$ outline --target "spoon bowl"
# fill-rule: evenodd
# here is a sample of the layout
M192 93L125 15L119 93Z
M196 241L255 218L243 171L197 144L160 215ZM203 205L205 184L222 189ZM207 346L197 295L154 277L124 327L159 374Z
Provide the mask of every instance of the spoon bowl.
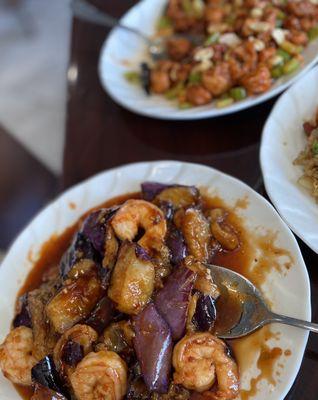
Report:
M304 329L307 329L318 334L318 324L316 324L277 314L271 311L259 290L255 286L255 285L242 275L229 269L217 265L205 264L210 270L214 281L219 288L223 296L230 296L234 293L240 308L240 314L233 325L219 328L217 327L215 331L216 336L225 339L233 339L242 337L252 333L258 329L270 323L280 323L293 326Z

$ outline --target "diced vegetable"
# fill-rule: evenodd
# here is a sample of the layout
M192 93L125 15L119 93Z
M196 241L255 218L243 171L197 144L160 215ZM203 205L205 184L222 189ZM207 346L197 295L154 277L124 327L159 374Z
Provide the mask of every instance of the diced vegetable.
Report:
M178 83L178 84L174 86L170 89L164 94L167 99L170 100L176 99L180 93L184 88L184 84L181 82Z
M194 206L197 202L199 197L199 193L197 189L193 186L174 185L161 191L154 199L155 204L162 202L166 202L171 204L176 209L184 207Z
M284 64L283 69L283 73L285 74L289 74L295 72L300 66L300 62L296 58L292 58L292 59Z
M124 73L124 76L127 81L131 83L138 84L140 84L140 73L136 71L128 71Z
M57 392L65 394L65 391L58 372L55 365L52 356L46 356L41 360L32 368L31 373L33 382L39 383L41 385Z
M148 390L160 393L166 393L168 390L170 370L171 370L172 342L171 332L167 323L158 312L154 304L150 303L140 314L133 318L134 324L135 336L133 340L134 346L141 368L142 374Z
M180 267L168 277L164 286L157 294L155 298L155 304L158 311L168 324L170 327L173 339L178 340L183 336L185 329L188 309L190 296L194 283L197 274L185 267Z
M63 347L61 357L61 361L62 361L69 366L75 366L81 361L84 356L84 353L83 346L78 343L71 340L69 340Z
M308 37L310 41L314 40L318 38L318 26L316 26L312 28L308 31Z
M197 84L201 82L201 73L199 72L191 72L188 78L188 82L192 84Z
M296 55L302 52L303 48L302 46L299 46L292 43L286 40L280 44L281 49L282 49L288 53L292 55Z
M206 331L210 330L213 326L216 318L216 314L215 301L211 296L207 295L200 294L200 295L197 301L196 308L193 318L193 321L196 327L201 331Z
M234 100L235 99L228 97L230 98L226 98L218 100L217 100L215 104L217 108L224 108L229 106L233 104Z
M32 322L28 307L28 295L26 294L19 299L21 308L20 311L15 317L13 321L13 327L16 328L20 326L25 326L31 328L32 328Z
M277 79L281 77L284 74L283 70L283 66L278 66L271 69L271 74L272 78Z
M46 306L46 313L54 328L58 333L62 334L78 322L87 317L91 312L102 294L102 289L100 281L97 276L97 273L93 272L80 277L74 281L67 282Z
M245 88L243 87L234 87L236 88L232 88L229 93L232 98L236 101L239 101L245 99L247 97L247 93Z
M143 198L147 201L152 201L156 196L158 194L165 189L173 186L174 185L169 185L156 182L143 182L141 185L142 192Z
M120 248L117 260L111 279L111 283L108 292L109 298L115 303L118 310L125 313L134 315L139 313L149 300L154 288L155 272L154 266L149 257L146 257L143 249L135 243L124 242Z
M187 102L181 102L183 103L179 103L179 109L184 110L192 108L194 106L191 103Z
M191 0L182 0L181 4L184 12L189 15L191 15L193 11L193 8Z
M211 45L212 44L217 43L220 37L220 33L219 32L215 32L213 33L209 36L208 37L205 42L204 44L207 46Z
M84 323L90 326L94 329L100 334L101 334L111 321L114 314L114 306L111 300L107 297L103 297L97 304L91 314Z
M182 234L182 232L175 228L171 228L169 232L169 234L166 240L166 243L171 253L171 261L174 265L178 265L187 255L187 250L184 238Z
M291 55L286 51L282 49L278 49L277 51L277 55L281 56L283 58L284 62L289 61L291 59Z
M312 151L314 155L318 155L318 141L316 140L315 140L312 145Z
M164 15L158 20L157 27L159 29L166 29L172 27L172 22L170 18L168 16Z

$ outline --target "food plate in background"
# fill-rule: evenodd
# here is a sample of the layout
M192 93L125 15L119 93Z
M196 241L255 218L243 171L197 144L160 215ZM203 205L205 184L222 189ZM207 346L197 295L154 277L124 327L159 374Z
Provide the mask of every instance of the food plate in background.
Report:
M293 161L305 147L306 139L303 129L303 123L312 119L318 106L318 67L315 67L287 91L278 101L272 111L264 127L261 145L261 166L267 193L277 210L293 231L314 251L318 254L318 204L308 191L299 185L298 180L303 173L302 166L293 165Z
M141 62L145 61L146 47L145 43L135 35L115 27L106 40L102 48L99 63L99 74L102 85L114 101L131 111L143 115L160 119L189 120L220 116L236 112L261 103L280 93L311 68L318 59L318 40L314 41L302 52L304 63L301 69L296 73L278 79L269 91L259 96L247 97L246 99L224 108L215 108L213 103L203 106L182 110L178 109L177 105L161 96L155 95L147 96L142 88L131 84L124 77L125 72L138 69ZM143 0L129 10L120 21L125 25L137 28L149 36L155 33L156 22L163 12L166 0Z
M264 235L270 231L275 233L275 248L286 249L294 264L282 274L273 268L262 288L274 311L307 320L311 319L310 286L306 267L294 236L269 203L249 187L240 181L211 168L201 165L170 161L159 161L133 164L106 171L68 190L41 212L24 230L15 241L4 260L0 272L1 291L0 304L0 342L4 339L10 328L17 293L39 254L41 247L52 235L61 233L68 227L76 222L83 213L113 197L123 194L140 190L140 183L144 181L154 181L190 185L194 184L207 189L208 195L221 197L229 207L235 207L236 213L243 221L247 231ZM300 367L308 337L308 332L286 326L272 325L273 338L265 344L272 347L292 350L288 357L282 354L277 366L280 375L274 387L266 381L261 381L255 396L247 397L256 400L283 400L292 385ZM0 373L0 400L13 400L19 398L12 385ZM243 389L248 389L250 378L259 374L256 366L251 364L242 376Z

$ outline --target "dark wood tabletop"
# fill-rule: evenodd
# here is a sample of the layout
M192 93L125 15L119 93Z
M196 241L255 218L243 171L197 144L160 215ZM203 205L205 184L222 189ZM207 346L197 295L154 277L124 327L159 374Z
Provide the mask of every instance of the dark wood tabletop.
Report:
M262 182L259 161L259 149L262 127L276 99L271 100L263 104L239 113L219 118L184 122L164 121L138 116L122 108L113 102L103 90L98 77L97 68L100 49L108 33L106 29L74 19L70 66L76 72L76 79L69 81L69 94L63 181L63 186L68 187L104 169L136 161L171 159L202 163L216 168L239 178L257 190L266 197ZM311 334L300 372L286 399L291 400L316 400L318 396L318 336ZM299 240L301 249L310 274L312 294L313 320L318 322L318 256ZM131 0L107 1L94 1L99 7L118 17L136 2Z

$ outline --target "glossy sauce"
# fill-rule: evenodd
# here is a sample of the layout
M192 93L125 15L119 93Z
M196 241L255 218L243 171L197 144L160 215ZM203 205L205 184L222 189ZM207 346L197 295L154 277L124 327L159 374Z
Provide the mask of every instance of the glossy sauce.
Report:
M252 235L243 229L244 221L234 212L239 208L246 208L248 204L248 199L240 199L231 210L219 197L207 197L203 196L203 208L209 208L220 207L228 211L227 221L233 226L240 239L240 247L232 252L222 251L217 253L213 258L212 262L232 269L244 275L259 287L263 284L268 274L274 269L283 272L282 268L289 269L293 261L288 252L276 247L274 243L276 237L275 233L269 232L265 235L261 236L254 233ZM237 360L241 373L245 372L255 360L260 371L258 376L252 379L250 383L250 389L241 391L242 400L247 400L256 394L258 382L264 379L271 385L275 385L274 372L275 363L283 353L278 347L270 348L267 344L268 340L275 337L268 326L245 338L230 341L229 343ZM19 295L34 289L40 285L44 272L58 264L63 254L69 246L73 236L80 227L82 220L93 210L89 210L77 223L67 229L60 235L53 235L50 240L43 244L39 257L21 289ZM234 322L238 320L241 308L238 299L234 296L226 301L218 300L217 305L218 314L225 317L218 319L219 327L233 326ZM130 198L141 198L138 192L114 198L95 208L108 207L121 203ZM30 399L33 393L32 388L26 388L15 385L20 395L25 399ZM278 257L285 257L286 261L283 268L277 260ZM259 254L255 259L255 253L257 248ZM72 203L71 208L75 208L76 204Z

